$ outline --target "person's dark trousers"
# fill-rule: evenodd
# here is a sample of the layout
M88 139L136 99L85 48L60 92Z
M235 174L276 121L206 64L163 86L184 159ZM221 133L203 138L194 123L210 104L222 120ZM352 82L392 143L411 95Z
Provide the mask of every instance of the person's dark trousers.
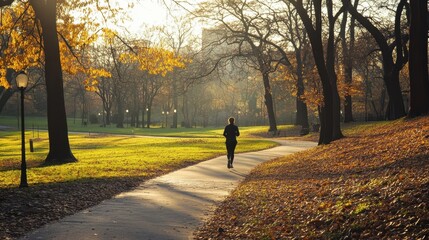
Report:
M234 153L237 143L237 141L226 141L227 154L228 162L228 167L232 167L232 165L234 158Z

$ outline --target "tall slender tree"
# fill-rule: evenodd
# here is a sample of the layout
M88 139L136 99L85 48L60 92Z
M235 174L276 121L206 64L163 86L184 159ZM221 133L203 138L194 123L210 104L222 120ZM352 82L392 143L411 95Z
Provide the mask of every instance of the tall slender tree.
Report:
M344 11L340 31L341 43L343 62L343 66L344 82L349 88L352 83L353 75L353 61L352 54L354 50L355 46L355 30L356 20L352 15L350 18L350 23L347 28L348 16L348 11ZM350 93L351 92L347 92L345 96L344 107L344 122L350 122L354 121L353 114L353 106L352 97ZM355 8L359 3L359 0L355 0L353 4ZM347 29L349 33L348 42L347 41Z
M322 36L323 25L322 12L322 0L314 0L311 5L314 12L314 17L308 14L312 11L307 11L303 4L303 1L299 0L290 0L299 14L307 32L312 48L313 55L320 79L322 84L323 96L323 104L321 107L320 116L321 128L319 140L319 144L327 144L334 140L338 139L340 135L334 135L334 119L334 95L333 91L336 89L332 85L334 81L331 79L332 73L328 68L325 58Z

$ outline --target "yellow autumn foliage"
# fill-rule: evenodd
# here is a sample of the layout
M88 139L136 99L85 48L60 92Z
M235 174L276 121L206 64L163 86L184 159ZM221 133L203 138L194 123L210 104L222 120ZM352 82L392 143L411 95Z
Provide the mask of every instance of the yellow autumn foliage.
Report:
M139 69L143 71L147 71L149 74L156 75L160 75L164 77L170 72L171 72L176 68L185 68L187 60L179 56L175 56L173 52L162 48L154 47L135 47L134 52L124 53L120 55L120 61L127 63L138 63Z
M18 3L3 9L1 17L0 36L1 47L0 52L1 56L0 61L0 86L7 88L11 87L6 78L6 69L12 69L18 71L33 68L43 68L44 56L41 38L41 29L35 17L34 12L27 2L16 2ZM89 22L76 21L71 10L75 4L82 7L90 5L87 3L83 4L73 1L66 1L58 6L58 18L57 27L60 52L61 64L63 72L72 75L82 73L88 76L83 83L88 90L93 90L97 82L97 77L110 76L108 72L104 69L92 68L88 50L88 46L95 42L97 35L88 33L99 25L98 24Z

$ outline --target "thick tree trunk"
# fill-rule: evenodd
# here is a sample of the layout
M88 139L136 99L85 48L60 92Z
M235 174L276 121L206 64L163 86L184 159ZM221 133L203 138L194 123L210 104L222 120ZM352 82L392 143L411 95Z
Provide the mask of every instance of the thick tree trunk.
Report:
M272 93L271 94L271 89L269 81L269 77L268 73L263 73L263 80L265 92L264 95L265 100L265 104L267 109L269 124L269 131L272 132L277 132L277 127L274 109Z
M334 126L333 115L333 96L331 83L328 72L325 65L323 53L323 47L321 37L314 36L311 33L310 39L312 43L313 54L315 59L316 66L322 83L323 95L324 98L323 105L321 108L320 120L321 124L321 129L319 139L319 144L329 144L333 139L333 132Z
M337 86L337 78L335 70L335 46L334 41L335 35L334 30L335 24L335 20L333 15L333 11L332 0L327 0L326 4L328 9L329 29L328 43L327 50L326 68L329 75L329 79L332 90L332 103L333 125L332 140L336 140L342 138L343 136L340 125L341 121L341 117L340 113L341 109L340 99Z
M111 123L111 110L110 108L106 108L105 110L106 112L105 119L105 123L106 125L110 125Z
M427 53L428 49L427 32L428 24L426 20L427 18L427 8L428 0L410 0L411 14L410 37L409 73L410 81L410 107L408 116L413 117L423 115L429 113L429 91L428 68L428 58Z
M45 161L49 163L58 163L73 162L78 160L72 154L69 143L64 97L62 72L60 60L59 45L56 26L56 8L57 0L51 0L42 1L38 0L30 0L30 2L42 27L42 33L45 56L45 67L47 98L47 106L49 141L50 146L48 155Z
M304 25L309 37L316 66L322 83L323 97L323 106L321 106L320 117L321 129L319 139L319 144L329 144L333 138L333 105L331 81L330 82L328 71L325 64L322 39L322 16L321 0L316 0L313 2L315 14L315 25L307 13L306 9L302 6L302 1L289 0L295 7Z
M402 94L399 81L399 72L392 64L384 65L384 70L385 78L390 79L389 84L386 84L386 88L388 95L389 99L387 108L386 113L386 119L391 120L397 119L406 115L403 100Z

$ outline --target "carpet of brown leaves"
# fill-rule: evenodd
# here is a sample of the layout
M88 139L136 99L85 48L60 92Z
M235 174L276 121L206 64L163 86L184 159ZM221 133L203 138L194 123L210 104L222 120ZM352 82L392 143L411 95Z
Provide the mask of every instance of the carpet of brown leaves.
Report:
M252 173L216 210L213 217L206 222L195 235L195 239L426 239L429 235L429 116L415 119L395 121L388 125L362 132L314 149L265 163L255 169Z

